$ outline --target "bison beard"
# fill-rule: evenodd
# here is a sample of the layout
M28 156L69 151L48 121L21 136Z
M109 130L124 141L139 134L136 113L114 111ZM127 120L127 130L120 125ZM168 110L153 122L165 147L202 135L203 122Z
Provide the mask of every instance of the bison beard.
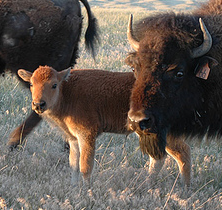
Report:
M138 133L139 137L139 142L140 148L143 154L147 154L151 156L152 158L157 159L162 159L166 154L165 148L166 146L166 138L161 136L157 136L157 134L150 134Z
M166 132L162 132L165 130L162 130L160 134L152 133L151 134L148 130L147 132L144 130L142 131L138 123L131 121L128 117L127 121L127 125L128 129L133 131L136 132L139 137L139 142L140 148L143 154L146 154L150 156L155 159L162 159L166 154L165 148L166 146Z

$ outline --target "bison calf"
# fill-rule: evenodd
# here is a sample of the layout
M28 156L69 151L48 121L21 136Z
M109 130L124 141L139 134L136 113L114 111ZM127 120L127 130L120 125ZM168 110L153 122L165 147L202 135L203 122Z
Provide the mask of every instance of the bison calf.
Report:
M69 161L73 170L72 179L72 184L78 183L79 171L81 172L86 183L89 184L90 176L93 167L95 148L95 141L97 136L103 132L124 133L128 133L125 127L129 105L130 90L134 82L134 77L132 73L116 73L99 70L75 70L67 69L57 73L53 68L46 66L41 66L33 73L23 70L18 70L18 75L25 81L30 82L30 87L32 94L32 109L37 113L48 118L59 126L66 133L70 148Z
M69 157L70 165L73 169L72 182L74 184L78 183L79 171L83 174L84 181L89 184L91 172L93 167L95 148L95 141L97 136L103 132L107 132L123 134L130 133L126 129L126 121L129 108L129 104L131 89L135 81L133 73L110 72L101 70L74 70L68 69L58 72L52 68L47 66L41 66L33 73L23 70L18 70L18 75L25 81L30 82L30 86L32 94L32 109L37 113L48 118L60 127L64 131L67 136L68 142L70 146L70 153ZM166 147L166 152L173 157L178 162L180 169L186 180L190 180L190 157L189 148L182 140L179 146L169 142ZM144 152L149 154L151 160L149 173L155 176L161 168L163 161L158 161L158 157L152 151L152 145L151 141L155 141L155 136L149 134L145 135L137 132L141 138L141 145Z

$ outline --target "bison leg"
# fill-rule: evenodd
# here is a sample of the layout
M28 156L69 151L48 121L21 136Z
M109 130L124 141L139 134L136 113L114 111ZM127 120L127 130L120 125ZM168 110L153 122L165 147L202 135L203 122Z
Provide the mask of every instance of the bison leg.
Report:
M189 186L190 186L191 168L191 154L189 145L186 144L182 139L170 138L168 139L167 140L167 144L166 151L169 155L175 159L179 167L180 172L182 175L186 185Z
M95 139L93 138L87 138L89 139L79 140L80 154L80 172L81 172L83 176L84 184L86 187L90 187L90 178L92 171L94 163L95 145Z
M30 116L19 126L11 133L9 139L8 144L11 150L12 150L18 146L16 145L22 144L24 139L32 130L41 120L42 119L39 115L34 112L32 112Z
M72 175L71 182L74 186L77 185L79 178L79 159L80 155L78 142L77 139L71 139L73 140L69 140L69 145L70 149L69 160L70 166L72 169Z
M157 177L157 176L162 168L164 164L166 157L166 155L162 156L161 159L155 159L151 156L149 154L150 159L149 170L149 184L152 185L153 185L153 181L155 181Z

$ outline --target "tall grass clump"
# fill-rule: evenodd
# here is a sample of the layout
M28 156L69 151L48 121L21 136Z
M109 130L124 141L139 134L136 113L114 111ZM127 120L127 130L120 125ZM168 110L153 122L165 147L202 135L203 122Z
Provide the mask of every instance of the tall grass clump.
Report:
M82 181L76 188L70 185L70 171L68 159L68 152L64 150L63 136L57 128L50 125L44 121L26 138L25 144L13 152L8 152L7 145L8 137L13 128L20 124L31 111L31 99L29 91L22 86L14 75L7 73L4 77L0 77L0 133L1 137L0 144L0 208L4 210L31 209L37 210L76 209L114 210L133 209L137 210L148 209L156 210L161 209L222 209L222 148L220 142L213 139L206 143L197 144L194 139L190 142L192 153L192 184L191 189L185 189L180 177L178 178L178 167L174 160L168 157L156 181L150 185L147 181L149 176L148 171L149 158L141 154L137 137L134 133L128 136L112 134L103 134L97 140L94 169L92 177L92 186L91 191L85 191L82 187ZM120 9L91 8L98 19L101 36L101 42L95 62L85 49L83 38L80 44L80 57L75 68L93 68L104 69L108 71L132 71L123 63L127 53L131 50L126 37L126 31L129 14L133 11ZM135 19L140 19L149 13L144 11L134 10Z

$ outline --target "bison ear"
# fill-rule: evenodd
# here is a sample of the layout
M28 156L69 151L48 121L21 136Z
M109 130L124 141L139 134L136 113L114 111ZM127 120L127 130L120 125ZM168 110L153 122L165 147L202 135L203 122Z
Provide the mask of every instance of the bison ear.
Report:
M211 68L217 65L218 65L217 59L216 61L214 58L207 56L205 56L201 58L198 63L195 69L194 74L195 72L196 77L207 80L210 72Z
M65 81L63 80L67 81L68 80L70 75L71 67L69 67L69 68L62 71L58 73L58 78L60 82Z
M18 72L19 77L25 81L28 82L30 82L30 78L32 77L32 73L23 69L19 69Z
M137 78L137 74L139 70L140 66L140 63L138 58L136 54L136 52L135 52L128 54L128 55L125 60L125 63L131 67L132 69L133 67L133 70L135 78Z
M129 53L125 60L125 63L130 66L136 68L134 67L139 65L139 61L137 57L136 52L132 52L134 53Z

